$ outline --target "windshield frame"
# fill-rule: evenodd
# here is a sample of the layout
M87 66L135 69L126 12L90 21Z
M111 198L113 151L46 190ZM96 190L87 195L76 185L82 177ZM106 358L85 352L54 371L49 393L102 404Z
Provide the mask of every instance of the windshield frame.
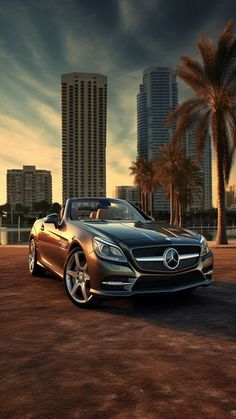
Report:
M124 200L114 198L98 197L85 197L81 198L72 198L68 200L68 211L67 209L68 218L72 221L96 222L107 221L115 223L134 222L144 222L148 220L151 221L151 218L135 205L134 204ZM124 206L128 208L134 212L138 216L131 219L107 219L103 218L99 219L88 218L74 219L72 215L73 202L96 202L102 206L109 206L109 204L119 204Z

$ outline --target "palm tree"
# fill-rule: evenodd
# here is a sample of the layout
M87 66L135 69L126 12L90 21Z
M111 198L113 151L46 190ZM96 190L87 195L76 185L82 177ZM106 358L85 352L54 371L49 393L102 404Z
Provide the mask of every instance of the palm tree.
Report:
M147 160L140 157L137 157L136 161L132 162L130 169L130 174L134 176L134 184L140 188L141 200L142 208L145 212L149 212L153 217L154 209L154 193L157 188L159 184L156 174L153 162L152 160ZM149 195L149 200L147 199Z
M132 164L129 169L130 171L130 175L135 177L134 178L134 185L138 187L140 191L141 203L142 210L146 212L147 208L147 192L144 183L145 178L146 174L146 160L140 157L137 157L136 161L133 161Z
M148 203L149 204L147 209L150 215L153 216L154 214L154 194L158 186L160 186L158 176L155 169L153 160L148 160L150 161L146 161L146 163L144 167L145 171L144 176L144 186L145 190L149 196Z
M190 157L186 157L183 152L182 157L179 160L179 164L174 185L174 190L175 212L175 219L174 224L181 226L182 222L183 212L186 210L187 206L191 201L193 194L198 195L198 187L202 185L202 179L199 167L194 163Z
M167 125L175 124L176 126L174 137L177 141L184 136L190 127L195 127L196 133L197 157L199 162L210 127L211 129L212 140L215 151L216 158L217 180L218 222L217 238L216 240L217 244L227 244L225 212L225 185L228 183L236 144L236 65L235 61L236 51L236 36L232 34L233 24L231 20L225 27L217 43L215 43L204 35L201 35L198 42L198 47L201 58L201 62L187 56L181 57L181 63L176 70L176 75L188 85L193 91L195 95L191 99L187 100L170 113L167 119Z
M183 153L181 144L175 143L171 142L164 146L159 148L157 157L155 157L154 161L154 165L156 173L157 179L158 177L160 183L164 188L166 192L166 195L170 197L170 224L174 224L174 188L178 174L179 169L181 166L181 160Z

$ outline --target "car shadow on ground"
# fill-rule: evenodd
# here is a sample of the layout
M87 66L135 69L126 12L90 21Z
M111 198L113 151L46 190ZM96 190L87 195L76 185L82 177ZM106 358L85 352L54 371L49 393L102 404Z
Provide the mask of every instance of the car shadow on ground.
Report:
M206 288L200 287L188 295L174 294L176 295L140 295L127 298L116 298L102 299L96 308L93 309L94 313L99 312L107 314L131 319L140 318L151 324L175 329L180 331L200 334L208 336L217 336L231 339L236 337L236 281L231 280L226 282L218 281L212 286ZM53 280L62 284L57 284L64 287L62 280L49 272L46 272L36 280L44 282ZM78 308L78 314L81 309Z
M118 316L133 318L139 317L150 323L160 326L166 326L184 331L204 334L210 336L217 335L226 338L236 338L236 283L217 282L217 285L206 289L199 288L189 295L182 295L178 294L170 296L166 295L138 296L126 299L120 299L104 300L96 310L109 313Z

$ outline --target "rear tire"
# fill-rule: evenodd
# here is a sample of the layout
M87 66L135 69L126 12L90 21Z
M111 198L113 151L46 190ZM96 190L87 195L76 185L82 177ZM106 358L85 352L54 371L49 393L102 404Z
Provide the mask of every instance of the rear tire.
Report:
M79 248L75 248L70 252L68 256L65 264L64 275L64 283L67 295L73 303L81 308L89 308L96 307L99 302L99 297L95 295L90 293L90 277L88 269L88 265L83 251Z
M33 238L30 240L29 247L29 267L29 271L32 276L42 276L42 275L44 272L45 271L43 267L39 266L37 262L37 254L35 241Z

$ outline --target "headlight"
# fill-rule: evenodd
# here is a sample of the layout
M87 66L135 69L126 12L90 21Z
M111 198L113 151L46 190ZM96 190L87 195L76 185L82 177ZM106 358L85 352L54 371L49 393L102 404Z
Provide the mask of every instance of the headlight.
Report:
M209 253L209 249L207 241L205 237L203 236L202 235L200 240L201 246L201 256L204 256Z
M126 262L127 260L121 249L117 246L104 240L100 238L95 237L93 240L93 246L96 253L99 257L110 260L121 262Z

